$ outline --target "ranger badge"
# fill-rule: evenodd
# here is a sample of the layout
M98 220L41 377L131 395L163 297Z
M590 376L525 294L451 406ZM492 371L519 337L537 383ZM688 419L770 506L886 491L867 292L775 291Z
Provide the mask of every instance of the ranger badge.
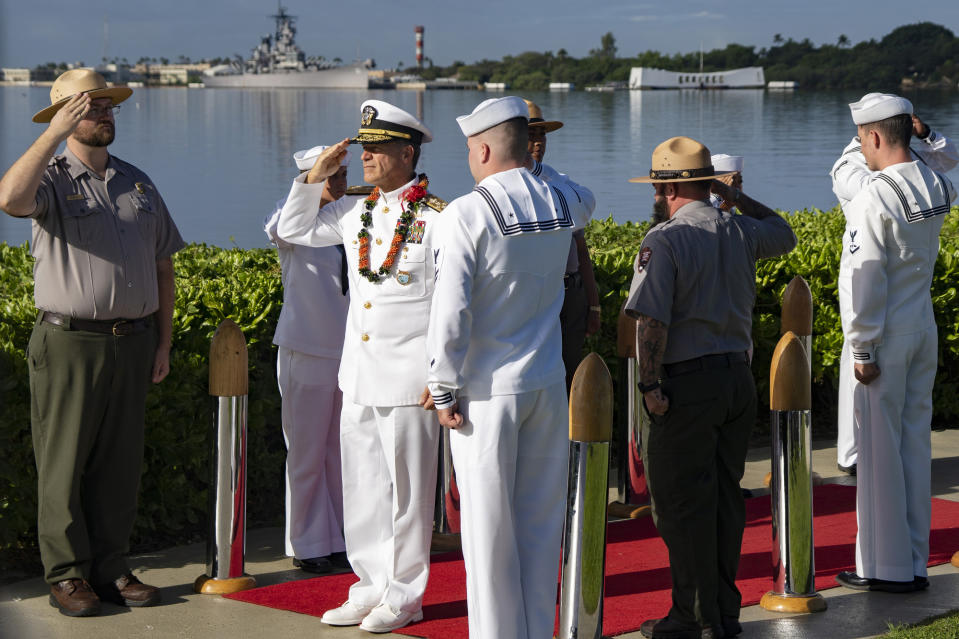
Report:
M651 258L652 249L648 247L644 247L640 252L638 262L638 271L642 272L648 264Z
M396 279L398 283L405 286L409 284L412 280L412 276L411 272L399 270L397 272Z

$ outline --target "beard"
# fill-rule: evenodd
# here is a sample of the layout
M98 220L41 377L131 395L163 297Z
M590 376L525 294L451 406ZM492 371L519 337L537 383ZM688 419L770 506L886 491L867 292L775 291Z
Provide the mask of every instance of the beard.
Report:
M101 123L89 130L75 130L73 135L77 141L88 146L95 147L104 147L108 146L114 141L115 135L115 127L111 124Z
M657 198L654 202L651 219L651 227L655 227L659 224L668 220L669 216L668 206L665 198Z

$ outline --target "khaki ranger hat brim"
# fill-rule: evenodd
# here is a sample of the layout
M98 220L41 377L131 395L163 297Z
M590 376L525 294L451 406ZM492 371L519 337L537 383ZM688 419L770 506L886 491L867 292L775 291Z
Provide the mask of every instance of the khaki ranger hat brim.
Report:
M532 128L542 128L547 133L554 131L564 126L563 122L557 121L548 121L544 120L541 108L532 101L524 99L528 109L529 115L528 126Z
M83 68L70 70L60 75L54 83L50 93L51 99L51 105L38 112L33 116L32 121L38 123L48 123L70 98L80 93L90 94L91 99L110 98L114 106L128 99L134 91L128 87L107 87L104 77L92 69Z
M712 164L710 151L703 144L688 137L680 136L665 141L655 148L652 155L652 168L647 177L630 178L629 182L638 183L667 183L709 180L736 174L736 171L716 173Z

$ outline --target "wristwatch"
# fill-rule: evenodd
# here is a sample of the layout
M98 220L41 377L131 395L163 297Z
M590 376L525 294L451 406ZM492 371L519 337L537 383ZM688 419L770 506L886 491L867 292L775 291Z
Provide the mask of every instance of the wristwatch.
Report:
M645 385L641 382L637 382L637 387L642 394L645 394L654 390L661 387L661 379L657 379L656 381L649 385Z

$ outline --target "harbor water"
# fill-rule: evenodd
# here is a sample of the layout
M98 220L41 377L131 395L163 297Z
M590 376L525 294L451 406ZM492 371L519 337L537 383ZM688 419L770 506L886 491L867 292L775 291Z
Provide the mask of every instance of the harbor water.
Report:
M434 134L434 142L424 145L419 170L429 174L431 191L448 201L469 191L474 184L467 167L465 142L454 117L470 112L482 99L503 94L471 91L382 91L374 90L138 88L117 114L117 138L110 151L146 171L157 185L186 241L247 248L268 246L261 221L286 194L295 171L292 152L318 144L330 144L357 133L360 104L367 98L383 99L422 117ZM745 156L744 191L775 209L788 210L835 207L828 171L855 132L847 105L865 92L771 92L760 90L722 91L646 91L529 93L522 95L540 104L546 119L563 121L566 126L549 134L546 162L592 189L597 199L596 217L638 221L650 218L652 187L626 181L649 171L652 148L670 136L686 135L704 142L712 152ZM48 87L0 86L0 170L6 170L38 136L45 126L31 123L32 114L49 104ZM939 131L959 139L959 104L953 92L923 92L910 95L918 114ZM0 215L0 241L18 245L30 239L30 222ZM363 183L359 147L353 145L349 169L349 184ZM948 177L959 181L959 171L953 170Z

